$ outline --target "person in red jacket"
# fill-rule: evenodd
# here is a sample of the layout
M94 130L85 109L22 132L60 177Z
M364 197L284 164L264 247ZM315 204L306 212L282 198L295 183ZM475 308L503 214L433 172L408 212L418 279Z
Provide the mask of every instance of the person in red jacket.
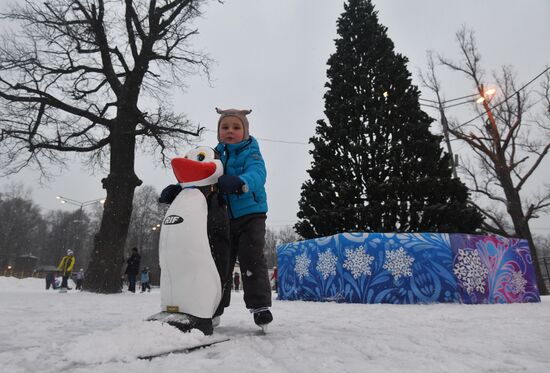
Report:
M240 276L238 272L235 272L234 275L234 289L237 291L241 290L240 289Z
M278 273L277 266L274 266L273 268L273 272L271 278L271 279L274 283L274 289L277 293L278 289Z

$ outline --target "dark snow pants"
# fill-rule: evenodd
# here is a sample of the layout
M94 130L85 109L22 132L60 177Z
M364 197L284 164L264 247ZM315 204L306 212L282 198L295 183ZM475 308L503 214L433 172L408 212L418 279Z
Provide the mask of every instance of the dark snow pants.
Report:
M69 289L68 288L68 283L69 275L63 275L62 277L62 281L61 288Z
M136 280L137 274L132 274L128 273L128 291L135 293Z
M238 258L240 267L242 283L243 287L245 304L248 309L252 309L271 306L271 289L266 260L264 255L265 237L266 225L265 227L266 214L251 214L230 221L231 252L228 275L231 276L236 261ZM231 284L230 282L225 286L222 303L229 305L230 301Z
M219 274L222 286L223 293L227 287L227 283L231 287L232 276L229 269L230 261L230 246L229 217L227 207L223 201L218 196L218 192L212 192L206 195L208 208L207 227L207 231L211 252ZM214 315L215 316L223 314L224 308L230 304L226 304L222 295L222 299Z

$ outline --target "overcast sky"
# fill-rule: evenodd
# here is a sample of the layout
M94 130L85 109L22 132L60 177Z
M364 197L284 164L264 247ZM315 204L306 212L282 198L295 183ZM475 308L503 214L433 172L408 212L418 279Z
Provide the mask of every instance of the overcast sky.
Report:
M195 39L194 46L207 52L216 62L212 67L212 85L203 77L190 78L186 93L177 92L170 98L177 111L187 114L188 118L212 131L205 134L200 144L215 146L217 116L213 107L252 108L253 112L249 115L251 135L258 137L268 170L267 190L269 206L268 225L275 227L295 223L301 185L306 178L310 162L308 139L313 135L316 121L323 118L327 58L335 50L336 21L343 10L343 0L225 0L223 5L212 0L197 25L201 34ZM455 59L459 56L454 34L464 25L475 30L483 66L489 73L505 65L515 66L519 83L528 82L550 64L550 49L547 42L550 37L550 0L463 0L459 1L449 0L374 0L381 23L385 25L397 51L409 58L409 67L415 84L419 84L417 69L425 70L427 49ZM55 180L41 186L38 173L28 171L0 181L0 189L12 181L21 181L32 188L35 201L45 209L70 209L74 207L59 204L54 196L59 195L83 201L105 196L100 181L104 174L92 175L75 160L72 169L61 171ZM145 184L154 186L158 191L175 180L171 171L163 169L149 156L138 156L136 171ZM474 87L460 75L440 68L446 99L463 96L474 92ZM534 233L550 234L547 216L532 223ZM450 117L462 121L472 119L472 111L455 110L449 112ZM458 154L468 149L454 141ZM538 175L539 181L549 183L545 175ZM423 98L433 98L429 91L424 90ZM4 8L9 0L0 0L0 9ZM434 132L441 132L437 121L433 126ZM438 113L427 111L436 118ZM182 146L182 155L187 148Z

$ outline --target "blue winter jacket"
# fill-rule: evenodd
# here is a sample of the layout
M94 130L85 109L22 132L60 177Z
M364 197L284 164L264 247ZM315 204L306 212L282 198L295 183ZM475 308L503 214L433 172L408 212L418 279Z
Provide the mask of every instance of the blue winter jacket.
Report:
M143 283L148 283L149 281L149 272L147 271L142 271L140 275L140 282Z
M258 142L251 135L248 139L236 144L225 144L219 143L215 149L220 154L223 165L225 174L238 176L245 183L248 188L248 192L239 195L233 194L226 196L227 201L231 218L235 219L247 215L257 213L267 213L268 209L265 189L266 175L267 174L264 161L259 148Z

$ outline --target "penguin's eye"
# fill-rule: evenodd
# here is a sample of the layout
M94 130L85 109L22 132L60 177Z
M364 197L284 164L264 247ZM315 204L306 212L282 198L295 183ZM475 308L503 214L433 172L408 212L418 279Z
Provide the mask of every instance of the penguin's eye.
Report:
M201 152L202 153L197 154L197 159L198 161L202 161L206 158L206 154Z

